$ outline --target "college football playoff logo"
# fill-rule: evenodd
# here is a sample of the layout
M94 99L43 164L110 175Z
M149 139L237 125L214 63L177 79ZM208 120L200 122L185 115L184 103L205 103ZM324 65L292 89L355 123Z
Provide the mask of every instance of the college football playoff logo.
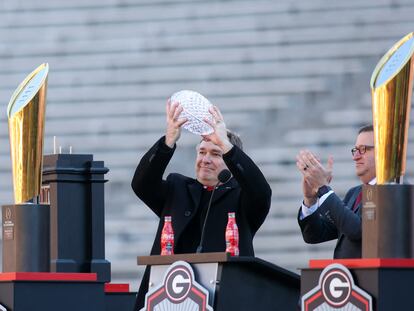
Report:
M323 310L347 310L372 311L372 297L355 285L354 281L350 272L345 266L338 264L331 264L322 271L320 276L318 285L302 297L302 311Z
M183 261L177 261L169 267L164 276L163 283L152 289L146 294L145 301L145 307L140 311L153 311L157 310L172 311L185 311L189 310L206 311L214 311L208 304L209 295L207 290L195 281L194 273L190 265Z

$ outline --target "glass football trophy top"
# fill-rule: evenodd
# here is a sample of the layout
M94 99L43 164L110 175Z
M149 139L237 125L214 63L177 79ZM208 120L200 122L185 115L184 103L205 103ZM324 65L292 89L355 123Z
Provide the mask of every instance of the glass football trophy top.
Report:
M194 91L188 90L183 90L173 94L170 98L171 102L179 102L183 109L182 113L180 114L180 118L186 118L189 120L182 126L186 129L192 133L199 135L207 135L213 133L213 128L203 120L206 119L213 120L212 116L209 111L209 108L213 106L205 97L198 93Z

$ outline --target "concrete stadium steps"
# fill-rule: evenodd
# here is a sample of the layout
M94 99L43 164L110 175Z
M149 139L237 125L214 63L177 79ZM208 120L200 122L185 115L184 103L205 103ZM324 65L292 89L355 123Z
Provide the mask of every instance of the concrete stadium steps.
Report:
M277 235L286 233L287 234L298 234L297 226L297 222L296 218L292 217L280 217L276 218L272 217L268 217L265 221L261 227L259 232L256 238L270 236L273 234ZM296 208L292 214L296 215L298 208ZM299 204L296 205L299 206Z
M322 78L304 78L295 78L273 79L265 78L252 80L246 86L246 81L242 79L231 81L212 81L184 83L177 81L173 81L166 84L148 84L144 85L128 84L113 84L109 83L100 85L85 85L53 87L51 82L46 100L53 102L58 102L64 98L66 102L69 101L73 103L93 101L98 105L100 101L110 101L125 100L129 98L136 98L138 102L151 98L155 95L165 94L162 103L169 96L178 90L187 89L199 90L201 94L212 94L212 96L233 96L236 94L239 96L245 95L249 96L262 93L269 94L296 94L310 92L328 92L326 80ZM0 98L7 98L7 103L13 90L6 90L0 91Z
M154 69L155 73L160 69L166 69L161 82L167 77L170 69L175 70L180 66L184 71L187 67L191 69L196 66L199 70L204 66L221 66L241 64L247 66L260 68L260 63L271 64L281 68L283 74L290 71L280 63L288 61L301 64L308 72L311 64L303 66L304 62L319 61L319 64L329 65L329 60L338 60L337 68L343 68L345 63L352 64L354 68L346 69L351 70L359 69L357 57L363 57L377 55L385 50L391 42L390 40L366 40L368 41L348 42L308 43L304 44L263 46L248 46L221 48L220 47L204 48L199 50L162 49L158 51L143 51L122 49L115 52L102 51L96 54L92 53L47 53L43 52L39 55L33 54L10 57L6 55L0 55L3 58L8 60L1 69L0 74L16 74L23 73L40 63L47 61L55 72L66 71L79 71L78 75L91 70L98 70L103 68L112 71L128 68L137 70L131 74L133 78L143 69L145 78L145 70ZM334 73L337 69L333 68L318 68L318 74L323 70L329 73ZM353 62L345 60L345 58L356 58ZM209 69L204 75L214 72ZM292 72L295 73L295 64L292 64L293 68ZM73 82L70 78L64 83ZM232 73L226 73L227 77ZM279 70L275 71L276 76ZM12 84L13 79L8 83Z
M303 239L301 235L296 233L292 234L283 234L283 238L278 238L278 235L264 235L259 233L257 237L254 241L255 253L260 254L271 253L275 254L282 253L293 253L297 251L300 252L303 247L304 243ZM331 255L332 258L332 252Z
M279 164L275 164L261 165L260 167L264 173L267 180L277 183L286 181L290 181L299 182L302 177L301 173L297 170L296 164L288 165L284 164L284 165ZM355 178L354 170L350 170L350 163L349 159L342 161L335 157L334 158L334 180L336 176L342 178ZM322 163L326 165L326 156L329 154L323 154ZM346 149L346 153L350 158L351 153L349 149Z
M166 118L165 113L161 115L154 115L150 117L144 116L125 115L117 117L118 116L91 116L88 118L63 118L47 121L46 131L57 136L94 135L102 135L122 133L133 133L137 135L148 132L163 133L166 126L165 122ZM234 112L227 115L226 118L226 124L231 128L243 124L247 126L252 123L252 120L247 112ZM165 107L164 103L160 104Z
M357 108L352 109L336 110L328 111L324 112L323 117L324 123L331 126L339 125L340 126L358 126L363 123L367 120L372 119L372 110L370 105L369 107ZM411 113L410 118L410 125L414 121L414 117ZM410 129L409 139L412 138L412 133Z
M328 111L324 112L322 117L325 124L331 126L350 126L354 127L358 126L362 124L368 120L372 119L372 111L371 107L361 108L362 107L358 108L342 110L336 110Z
M155 131L153 130L163 131L165 127L165 110L167 99L171 94L163 98L141 100L111 101L74 103L51 101L47 98L46 113L46 131L56 131L64 134L73 130L72 126L67 126L67 122L85 122L81 126L86 126L93 130L92 126L88 124L89 120L92 122L100 122L104 123L101 127L115 127L111 124L104 124L108 118L113 118L115 125L120 118L130 119L136 118L137 123L127 123L131 126L131 130L138 129L142 132ZM250 119L246 120L247 113L251 118L251 113L259 113L262 111L278 109L286 109L292 101L292 96L280 95L266 95L258 94L253 96L234 97L216 96L213 97L206 95L213 104L218 105L220 109L226 116L226 123L231 127L239 127L239 124L249 124ZM7 117L5 113L0 116L0 137L8 137L7 121ZM113 128L108 128L108 132L117 130ZM296 101L303 101L304 99L299 97ZM99 132L100 128L98 127L95 132ZM11 98L12 90L9 94Z
M340 60L326 59L316 59L312 61L306 60L299 60L290 62L274 60L270 60L254 63L243 61L231 61L222 63L200 64L201 63L182 65L167 64L163 66L158 63L156 69L146 62L146 66L138 64L130 64L126 67L117 65L112 68L85 68L81 71L73 68L62 68L58 67L50 68L50 72L49 86L54 87L88 85L124 84L159 83L167 84L175 82L188 83L195 81L215 80L222 81L257 79L274 78L282 79L292 77L319 76L362 72L364 68L363 61L356 59L344 59ZM8 80L2 85L2 89L15 86L13 82L21 80L24 75L20 72L12 73L0 71L0 78L7 76ZM132 74L131 70L135 66L137 70ZM106 74L109 69L111 73L110 77Z
M155 24L148 31L157 31L162 23L171 20L177 21L177 29L183 31L190 29L208 29L214 26L222 30L226 26L232 29L236 23L232 21L226 24L202 24L192 28L179 23L182 19L196 22L201 19L223 19L223 17L264 16L271 14L280 14L280 18L274 22L281 26L292 25L291 14L300 17L294 25L300 27L319 24L328 20L336 24L349 23L353 16L366 19L374 22L378 20L382 22L392 20L397 17L389 12L403 12L402 7L409 8L412 4L409 0L401 1L393 1L389 0L376 2L368 1L349 1L345 3L326 1L313 1L309 4L297 3L293 1L287 1L276 3L269 1L257 1L253 4L248 1L211 1L207 4L199 1L167 1L147 3L130 1L123 1L121 7L115 2L105 4L100 1L90 1L83 3L76 1L70 4L58 5L47 0L43 5L30 6L26 7L27 12L20 12L19 16L24 26L66 26L68 23L66 14L71 16L71 24L77 25L104 24L120 21L127 23L151 22ZM7 26L14 17L15 11L13 5L3 5L4 19L0 25ZM338 13L340 19L335 19L327 12ZM318 19L306 18L306 14L311 17L321 15ZM161 14L159 8L164 8ZM344 13L352 14L351 17Z
M310 246L308 245L302 246L300 250L299 249L294 252L294 255L288 255L288 253L265 253L261 254L257 253L256 256L262 259L266 260L275 264L283 268L299 274L300 274L300 269L308 267L309 259L332 259L332 254L335 244L331 242L327 242L322 245L314 245Z
M288 182L273 184L275 183L270 182L272 189L272 193L274 197L280 200L286 200L294 197L298 198L297 203L295 206L296 210L299 205L297 205L301 203L302 197L301 181L299 178L298 181L292 182L286 181ZM331 184L332 188L337 192L339 196L344 197L345 191L349 189L351 185L356 185L359 183L354 179L348 178L350 179L342 179L338 180L334 179ZM277 201L274 206L276 209L278 205Z
M140 8L134 10L129 7L119 10L116 14L112 13L110 17L102 10L89 9L85 11L84 15L94 15L94 32L88 32L89 23L74 20L72 24L68 24L65 19L66 15L71 13L66 10L61 12L64 23L48 19L48 26L54 25L55 30L50 32L46 39L51 42L55 41L59 42L95 40L110 38L127 38L130 34L125 32L125 28L132 24L136 26L133 30L134 37L143 40L162 37L169 33L173 33L176 37L170 38L177 40L188 35L199 34L200 41L211 34L235 35L235 39L239 36L250 31L258 31L273 35L273 31L279 31L274 34L275 40L271 43L290 43L299 41L332 39L334 33L339 34L334 39L344 39L349 38L360 39L366 37L369 32L375 37L382 37L395 34L399 27L404 32L404 22L409 22L413 8L406 6L402 8L388 8L388 15L383 8L374 7L361 10L328 11L316 12L299 11L295 12L280 12L272 10L262 13L259 20L256 15L252 14L217 16L186 16L165 18L161 20L136 20L137 16L146 12ZM0 25L0 34L9 41L19 43L19 38L27 36L30 27L40 27L41 18L46 19L50 16L39 16L39 20L19 20L20 27L14 31L14 37L7 30L7 25ZM394 27L387 27L391 23L395 23L398 17L399 24ZM384 32L374 32L372 28L383 28ZM49 12L57 18L60 11ZM292 24L292 18L297 20ZM230 42L224 40L224 45ZM330 28L336 32L329 32ZM378 17L379 12L384 14ZM354 31L357 26L359 31ZM184 42L184 47L189 43ZM307 27L302 26L306 23Z
M289 142L293 145L305 146L310 145L312 146L317 145L324 145L347 144L350 146L354 145L356 134L355 128L350 127L346 127L336 128L331 127L331 128L298 129L296 129L288 132L284 139ZM408 132L408 136L410 141L414 141L414 129L411 127Z
M16 41L14 45L15 49L13 53L17 56L23 56L28 55L28 48L34 55L44 54L48 55L61 54L80 54L101 53L101 51L111 52L137 50L144 52L170 49L183 50L199 50L204 48L244 46L273 46L286 44L291 45L311 43L336 42L350 41L357 43L362 40L390 38L400 34L410 32L409 23L403 24L400 19L398 26L390 28L385 24L381 27L376 24L362 26L358 24L330 26L328 30L326 26L312 27L305 29L275 29L269 30L263 29L241 30L228 32L224 31L209 33L203 33L177 34L173 31L167 32L159 36L150 35L119 36L112 38L89 38L73 40L68 39L53 41L46 41L41 45L37 46L29 41ZM414 7L410 10L404 9L401 18L413 15ZM1 54L8 55L8 51L0 49ZM396 14L402 13L397 11L391 13ZM377 31L383 27L385 31ZM156 40L161 38L165 40Z
M256 161L260 165L266 165L271 172L278 169L278 164L283 165L296 164L296 156L302 149L306 149L308 146L304 143L303 145L283 147L261 147L254 149L249 153L250 157ZM310 149L319 156L322 162L325 163L329 155L333 156L335 160L344 161L351 161L351 149L354 144L354 140L350 140L348 144L322 145L324 144L312 145ZM352 137L355 138L355 132ZM273 164L277 165L272 168ZM336 135L334 133L329 135ZM334 132L334 129L331 130Z

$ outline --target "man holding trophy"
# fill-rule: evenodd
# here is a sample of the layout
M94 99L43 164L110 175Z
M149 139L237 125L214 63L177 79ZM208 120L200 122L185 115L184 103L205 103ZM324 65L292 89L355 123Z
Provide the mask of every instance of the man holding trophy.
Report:
M239 230L239 248L241 256L254 256L253 237L266 218L270 207L271 197L271 189L259 168L254 163L242 150L240 138L227 130L223 117L218 108L212 105L198 93L190 91L182 91L173 95L166 105L166 132L142 158L135 172L132 182L132 187L135 193L160 219L158 229L150 255L159 255L161 234L165 215L171 216L174 233L174 253L221 252L226 251L225 232L229 212L234 212ZM202 137L196 148L197 155L195 165L196 179L175 173L170 174L163 180L163 174L173 155L183 127ZM149 269L147 268L142 280L138 294L135 310L139 310L144 304L144 298L147 291L149 278ZM229 169L227 181L220 181L220 173Z

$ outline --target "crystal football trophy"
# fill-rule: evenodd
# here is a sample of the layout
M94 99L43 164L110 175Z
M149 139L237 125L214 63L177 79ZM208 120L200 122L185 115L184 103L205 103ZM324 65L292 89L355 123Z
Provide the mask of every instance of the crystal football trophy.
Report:
M414 206L414 189L412 185L401 184L405 172L408 135L414 67L414 40L413 33L410 33L395 44L382 58L377 65L371 77L371 85L376 171L376 186L363 185L362 238L362 256L369 258L414 258L414 220L413 216Z
M180 114L180 118L186 118L189 120L182 127L186 129L192 133L199 135L207 135L213 133L213 128L203 120L207 118L212 121L212 117L208 109L213 105L205 97L198 93L194 91L187 90L183 90L173 94L170 99L171 102L179 102L183 109L182 113Z
M49 68L48 64L42 64L26 77L13 94L7 109L9 127L10 147L12 166L14 196L15 204L2 206L3 244L3 272L10 272L19 271L30 272L49 271L50 263L49 238L49 205L38 204L41 185L43 150L47 81Z

